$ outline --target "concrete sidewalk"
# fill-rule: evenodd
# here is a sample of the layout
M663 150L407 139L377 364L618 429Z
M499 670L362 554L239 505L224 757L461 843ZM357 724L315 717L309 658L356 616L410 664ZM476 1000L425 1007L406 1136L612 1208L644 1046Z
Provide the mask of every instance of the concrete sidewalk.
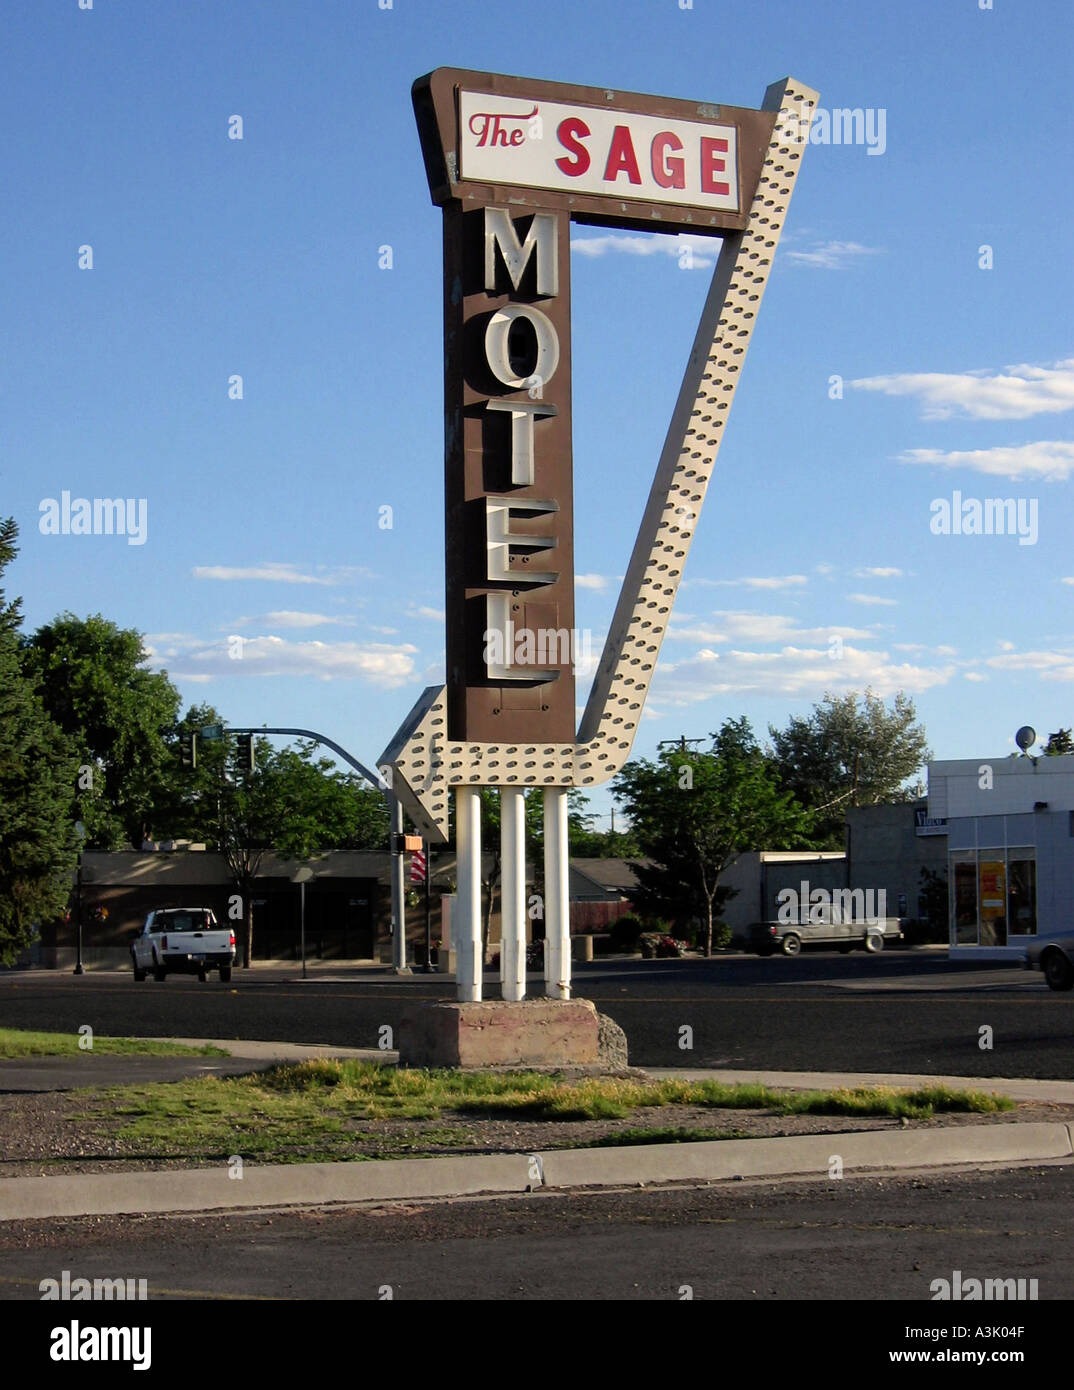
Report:
M1052 1161L1074 1157L1070 1128L1060 1122L961 1126L946 1129L846 1132L838 1134L474 1156L280 1165L243 1164L239 1171L222 1162L212 1168L117 1174L0 1179L0 1221L152 1213L200 1213L294 1206L320 1206L489 1194L518 1194L543 1188L618 1187L675 1182L716 1182L750 1177L829 1176L832 1159L838 1155L844 1177L871 1170Z

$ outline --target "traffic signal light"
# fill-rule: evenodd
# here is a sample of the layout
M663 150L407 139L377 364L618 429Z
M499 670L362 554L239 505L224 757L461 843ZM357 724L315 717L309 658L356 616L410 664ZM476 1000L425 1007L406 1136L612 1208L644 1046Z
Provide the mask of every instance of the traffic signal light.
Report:
M185 770L196 770L197 756L197 735L193 730L181 733L180 745L181 767Z
M237 764L240 770L253 772L256 767L256 758L253 734L238 734L237 739Z

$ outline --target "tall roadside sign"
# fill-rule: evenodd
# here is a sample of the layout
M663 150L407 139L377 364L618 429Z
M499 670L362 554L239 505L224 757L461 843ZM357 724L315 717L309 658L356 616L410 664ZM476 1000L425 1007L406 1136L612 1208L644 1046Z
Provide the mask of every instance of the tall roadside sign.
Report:
M566 852L566 792L607 781L629 756L807 142L817 93L789 78L770 87L760 109L715 105L454 69L439 69L413 84L414 107L432 199L443 210L445 378L446 686L426 689L379 763L422 834L438 842L447 836L449 792L455 791L459 882L456 916L460 999L481 999L479 786L500 788L504 853L502 982L505 999L521 999L525 991L525 874L522 862L522 789L544 788L546 993L569 999L570 966ZM614 617L580 727L575 731L574 515L571 435L570 222L719 238L719 257ZM609 359L620 360L630 344L609 343Z

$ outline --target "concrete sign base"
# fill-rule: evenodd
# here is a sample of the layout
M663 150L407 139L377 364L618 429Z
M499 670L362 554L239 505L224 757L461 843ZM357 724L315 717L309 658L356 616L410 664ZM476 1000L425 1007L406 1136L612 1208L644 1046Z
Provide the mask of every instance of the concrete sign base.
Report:
M519 1002L489 1001L462 1003L437 1003L418 1006L403 1015L398 1038L400 1067L475 1068L494 1066L552 1066L595 1065L599 1059L599 1020L592 1001L537 999Z

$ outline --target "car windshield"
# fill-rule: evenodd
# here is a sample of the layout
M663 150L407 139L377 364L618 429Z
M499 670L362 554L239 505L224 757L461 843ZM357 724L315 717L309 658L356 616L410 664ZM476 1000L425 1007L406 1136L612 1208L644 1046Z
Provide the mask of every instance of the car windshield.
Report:
M154 922L155 929L171 932L180 932L204 930L212 927L213 923L209 912L189 910L164 913L158 915Z

